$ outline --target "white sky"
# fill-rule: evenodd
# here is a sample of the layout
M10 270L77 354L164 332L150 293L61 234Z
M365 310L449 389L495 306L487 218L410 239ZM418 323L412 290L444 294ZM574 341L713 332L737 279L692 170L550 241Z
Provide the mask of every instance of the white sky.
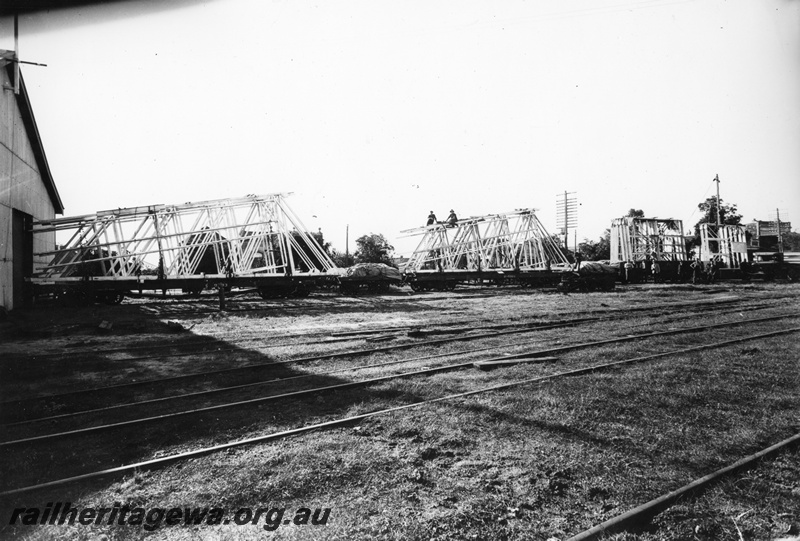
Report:
M22 67L52 172L69 216L111 208L293 191L288 201L310 229L321 228L336 249L344 250L346 225L350 224L350 250L359 235L382 232L402 254L413 250L417 239L401 238L399 231L422 225L430 209L444 220L452 207L462 217L534 207L546 228L556 234L556 195L565 191L578 192L578 238L598 239L611 220L634 206L650 216L681 218L687 231L698 219L697 204L716 192L711 179L720 174L722 201L736 204L746 220L783 218L800 225L800 3L796 0L426 0L412 1L182 0L165 10L156 2L133 2L20 16L21 58L49 65ZM0 48L13 49L11 20L0 20Z

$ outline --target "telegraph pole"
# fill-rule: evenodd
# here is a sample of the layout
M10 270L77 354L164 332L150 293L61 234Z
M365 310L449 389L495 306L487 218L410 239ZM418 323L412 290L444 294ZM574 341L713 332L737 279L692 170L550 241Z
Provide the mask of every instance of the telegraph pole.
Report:
M720 182L718 174L715 177L714 182L716 182L717 186L716 190L717 192L716 204L717 208L716 217L716 229L719 235L720 225L720 203L719 184Z
M574 192L570 192L564 191L564 194L558 194L557 209L557 227L563 228L564 240L564 248L568 251L568 240L569 228L577 228L577 199ZM577 241L575 248L577 252ZM561 199L563 196L563 202Z
M15 14L13 23L14 33L14 51L9 53L4 53L0 58L1 59L9 60L14 63L14 78L13 85L4 85L4 89L13 91L17 96L20 92L20 64L27 64L46 67L46 64L39 63L20 60L19 51L19 27L18 14Z

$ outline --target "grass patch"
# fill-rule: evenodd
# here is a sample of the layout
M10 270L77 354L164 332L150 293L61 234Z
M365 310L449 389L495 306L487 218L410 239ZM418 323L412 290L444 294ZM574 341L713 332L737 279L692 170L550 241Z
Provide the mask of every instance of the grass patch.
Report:
M487 393L376 417L355 425L222 452L152 471L54 490L1 504L3 514L15 506L43 506L49 501L67 500L82 506L109 506L115 502L151 507L189 506L331 508L331 519L325 527L284 526L269 534L274 539L542 539L567 537L799 431L798 335L788 335L665 358L597 373ZM372 386L194 419L189 422L23 451L2 463L4 482L92 470L95 466L178 451L510 381L797 325L791 320L643 340L565 353L556 363L523 365L487 372L469 370L386 382ZM631 291L591 295L508 294L459 299L457 293L427 297L377 303L352 300L334 315L308 311L269 319L234 315L204 321L203 333L224 336L245 324L249 333L282 333L294 328L359 328L380 314L395 321L511 320L557 317L603 307L646 306L648 302L685 302L689 292L659 287L657 299L644 298ZM797 521L797 451L791 452L718 484L697 501L684 502L657 517L649 531L634 534L642 539L737 539L737 527L748 539L792 535ZM592 340L672 326L733 321L731 314L706 314L699 320L661 322L642 313L633 319L476 342L474 347L496 344L517 352L519 339L538 341L545 347ZM96 526L3 528L0 535L30 539L95 539L141 539L142 528ZM173 540L211 536L226 539L248 539L266 534L259 526L163 526L149 536ZM386 354L354 361L313 363L286 375L396 359L408 354ZM732 292L754 303L763 295L797 294L796 288L749 287ZM470 352L454 343L434 351ZM345 382L357 377L346 372L334 378ZM211 357L208 362L225 363L225 357ZM780 307L757 314L780 313Z

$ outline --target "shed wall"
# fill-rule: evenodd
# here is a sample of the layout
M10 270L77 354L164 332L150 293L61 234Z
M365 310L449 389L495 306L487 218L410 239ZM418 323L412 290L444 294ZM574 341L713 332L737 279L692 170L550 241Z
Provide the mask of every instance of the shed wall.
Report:
M12 235L12 209L16 209L40 220L55 218L55 209L37 167L32 145L24 126L16 95L13 91L2 89L0 93L0 305L9 310L19 303L14 300L14 276L13 272L14 250ZM33 252L49 251L55 247L55 233L46 235L39 235L34 239ZM11 82L5 69L0 69L0 83L9 86ZM33 263L46 263L46 261L36 261Z

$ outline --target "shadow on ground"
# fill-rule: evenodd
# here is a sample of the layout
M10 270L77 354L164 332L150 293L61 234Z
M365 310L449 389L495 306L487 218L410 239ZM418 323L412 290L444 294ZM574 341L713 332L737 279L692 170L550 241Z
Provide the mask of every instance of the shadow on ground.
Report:
M231 341L199 336L186 329L178 334L164 320L163 314L148 305L124 305L114 306L54 307L17 312L0 324L0 336L14 343L14 355L3 363L0 390L18 400L0 405L0 417L7 422L124 404L208 388L218 388L269 380L269 384L176 403L135 406L87 415L77 419L56 419L29 425L0 427L0 440L7 441L101 425L300 390L348 383L348 378L308 374L299 366L274 363L282 359L241 347ZM38 442L19 443L0 448L0 491L35 485L187 451L351 415L355 409L372 400L392 400L394 393L357 388L349 390L239 406L90 433L70 435ZM50 488L31 495L51 501L71 497L77 485ZM166 356L156 363L148 360L148 340L163 355L163 341L174 341L168 351L188 355L172 358ZM177 375L230 368L246 367L240 370L182 380L165 379ZM114 321L113 331L98 335L98 321ZM102 488L121 476L111 475L90 484ZM58 356L41 354L41 350L56 351L60 348L68 354ZM137 379L135 386L117 386ZM21 387L27 389L25 393L10 392ZM379 305L380 300L358 302ZM126 356L125 344L130 343L132 348ZM415 400L414 396L403 395L404 400ZM0 502L4 508L15 502ZM76 344L73 355L68 344Z

